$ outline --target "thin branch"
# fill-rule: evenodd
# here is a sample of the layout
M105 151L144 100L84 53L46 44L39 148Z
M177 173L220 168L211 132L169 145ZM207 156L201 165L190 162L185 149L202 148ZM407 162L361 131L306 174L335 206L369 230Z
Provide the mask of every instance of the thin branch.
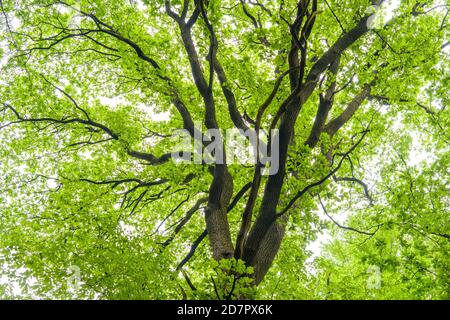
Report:
M251 20L253 25L255 28L259 28L259 26L256 19L248 10L245 4L245 0L240 0L241 6L245 15Z
M343 26L339 19L332 8L329 4L327 0L323 0L325 1L325 3L330 10L335 19L338 23L340 27L344 34L345 32L346 34L346 31Z
M294 197L283 210L282 210L277 214L277 218L282 216L294 205L296 201L308 191L313 188L321 185L322 184L331 177L339 170L342 165L345 158L353 152L363 140L366 135L369 131L365 130L362 135L360 139L343 155L338 164L332 171L323 177L319 180L307 186L298 192Z
M188 285L192 291L196 291L197 289L193 284L190 278L187 273L184 269L181 269L181 271Z
M7 103L3 103L4 107L11 110L15 115L19 121L12 122L10 123L15 123L28 122L33 123L42 122L46 122L63 124L67 124L76 123L83 124L100 129L106 133L115 140L119 140L119 135L115 133L110 129L104 125L98 123L91 120L87 120L78 118L72 118L66 119L68 118L57 119L48 117L36 118L26 118L20 115L17 110Z
M236 205L245 194L250 188L252 184L251 185L251 182L248 183L242 187L242 188L236 195L230 204L227 208L227 212L230 212Z
M447 239L450 240L450 236L449 234L439 233L431 232L431 234L435 234L434 235L442 237Z
M189 209L185 215L177 225L173 233L170 237L170 238L165 241L162 245L164 247L168 246L173 240L175 237L181 230L184 226L191 218L195 212L199 210L200 206L204 203L207 202L208 199L209 198L205 197L198 200L197 201L191 209Z
M318 193L318 198L321 206L324 212L329 219L337 226L342 229L356 232L360 234L371 236L375 235L376 231L374 232L367 232L363 231L350 227L349 227L342 225L330 216L326 208L323 203L321 198L319 194Z
M156 229L152 234L153 235L159 232L160 227L178 210L181 206L189 200L190 196L191 195L187 195L187 197L179 203L176 206L159 224Z
M176 269L177 270L179 270L191 259L195 252L198 247L202 241L206 238L207 234L207 230L205 229L200 235L193 243L191 246L189 253L186 256L178 265Z
M239 277L235 274L233 275L234 277L233 282L230 291L225 300L231 300L233 292L234 292L238 278Z
M218 299L218 300L222 300L222 299L219 294L218 291L216 283L213 277L211 275L211 279L213 283L215 293Z
M366 183L365 183L361 180L354 177L337 177L333 176L334 181L338 182L339 181L345 181L357 183L363 187L364 193L366 197L369 201L369 204L372 205L373 203L373 199L370 195L368 187Z
M141 180L136 178L130 178L118 180L114 180L96 181L90 179L82 178L81 177L80 181L87 182L98 185L112 185L111 188L113 189L119 185L121 184L128 183L133 183L131 182L137 183L140 185L144 184L144 181Z
M47 79L44 75L40 74L40 75L44 80L46 82L51 86L60 92L70 100L75 107L75 108L79 110L86 116L87 120L91 121L91 120L87 112L82 108L79 105L74 99L71 95L70 95L64 90L55 85Z

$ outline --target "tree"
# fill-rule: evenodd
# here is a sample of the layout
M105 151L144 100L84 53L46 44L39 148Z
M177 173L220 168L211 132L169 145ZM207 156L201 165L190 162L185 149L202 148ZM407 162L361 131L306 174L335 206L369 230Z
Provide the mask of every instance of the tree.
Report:
M448 3L436 1L201 0L107 1L4 0L0 1L2 14L1 113L1 223L0 258L7 281L21 288L22 296L100 298L344 298L450 298L448 197L449 121ZM174 150L192 159L211 144L200 137L204 129L221 129L212 158L224 154L226 161L172 161ZM237 147L239 158L248 146L256 150L256 162L232 161L223 130L233 128L248 134ZM307 268L311 254L307 246L324 231L333 239L313 262L314 270ZM179 141L172 138L177 129L184 129L198 147L178 150ZM265 164L258 151L264 145L277 159ZM264 169L275 162L279 169L266 175ZM375 286L369 283L375 274ZM345 217L335 218L336 211Z

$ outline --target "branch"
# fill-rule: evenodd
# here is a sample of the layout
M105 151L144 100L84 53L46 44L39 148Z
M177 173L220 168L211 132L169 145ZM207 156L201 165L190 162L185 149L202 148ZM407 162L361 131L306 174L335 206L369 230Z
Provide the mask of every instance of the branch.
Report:
M334 61L330 67L330 73L334 78L331 83L325 94L326 95L320 94L320 100L314 123L307 140L305 143L307 145L311 148L314 148L319 140L321 134L333 104L333 99L335 94L336 86L336 79L340 63L340 55L338 58Z
M369 30L367 22L371 15L367 15L359 21L357 25L346 33L335 42L330 49L323 54L321 58L318 59L312 67L306 79L306 82L318 83L317 82L319 79L320 74L343 52L355 42Z
M344 124L348 122L369 95L372 87L375 83L375 80L370 83L365 85L361 92L353 98L353 99L348 105L344 111L337 117L331 120L325 127L323 131L327 133L332 137Z
M174 12L171 8L170 0L166 0L164 1L165 5L165 8L166 12L169 16L170 17L174 20L178 22L181 22L182 20L181 16L180 16ZM188 1L184 1L184 7L187 3L188 5Z
M331 177L339 170L342 165L344 160L354 151L363 140L366 135L369 131L365 130L362 135L360 139L343 155L338 164L332 171L323 177L319 180L307 186L298 192L285 208L277 214L277 218L282 216L294 205L296 201L308 191L313 188L322 184Z
M202 241L206 238L207 235L207 231L206 228L194 242L191 246L189 253L186 256L178 265L176 269L177 271L179 270L191 259L195 252L198 247Z
M227 208L227 212L230 212L236 205L245 194L250 188L252 184L249 182L241 188L241 189L236 195L230 204Z
M161 179L153 181L146 182L136 178L130 178L119 180L114 180L96 181L89 179L83 178L79 180L82 181L98 185L112 185L112 188L114 188L121 184L126 183L133 183L131 182L137 183L135 186L128 190L124 193L125 196L139 188L160 185L165 183L169 180L165 179Z
M248 127L243 118L237 107L236 99L234 94L232 90L227 86L228 80L224 70L222 66L215 56L214 69L218 77L222 90L227 102L229 114L231 119L233 123L237 128L242 130L244 134L249 131L256 134L257 141L251 140L249 135L244 135L253 145L258 154L259 144L264 148L266 147L264 142L259 139L259 126L260 125L256 124L255 132L250 128ZM277 90L281 83L282 78L275 86L273 95L275 95ZM266 102L268 106L274 97L270 96ZM246 115L244 112L244 116Z
M113 186L111 188L113 189L119 185L125 183L130 183L134 182L140 184L140 185L145 183L141 180L136 178L130 178L118 180L114 180L96 181L90 179L82 178L81 177L80 181L88 182L92 184L101 185L107 185L109 184Z
M153 154L135 151L127 150L128 155L137 159L144 160L148 162L148 164L153 165L158 165L163 164L167 162L171 159L172 153L166 153L162 155L159 157L154 156Z
M204 7L204 0L198 0L201 14L204 22L209 32L210 36L210 40L208 56L209 66L209 79L207 91L204 93L202 93L203 99L204 97L206 111L205 112L205 123L208 128L218 128L215 111L215 106L214 101L212 97L212 89L214 77L214 66L217 59L216 56L218 48L218 42L213 28L211 24L208 19L206 11Z
M318 193L318 198L322 208L327 217L336 225L340 228L343 229L356 232L360 234L368 235L369 236L373 236L378 231L373 232L369 232L361 231L357 229L350 227L345 226L340 224L330 216L325 207L319 194Z
M215 293L218 299L218 300L222 300L222 299L219 294L218 291L216 283L213 277L211 275L211 279L213 283Z
M361 180L354 177L339 177L333 176L334 181L338 182L340 181L344 181L353 182L358 184L362 186L364 190L364 193L366 197L369 201L369 204L372 205L373 203L373 199L370 195L368 187L366 183L365 183Z
M450 240L450 235L448 234L444 234L440 233L430 232L433 234L447 239Z
M255 28L259 28L259 26L256 19L248 10L245 4L245 0L240 0L241 6L245 15L251 20L253 25Z
M128 45L135 51L139 58L145 61L150 63L155 69L161 69L158 63L153 59L146 55L140 46L130 39L125 37L117 31L113 29L113 27L105 23L99 19L93 14L88 13L78 9L75 7L63 1L59 1L55 3L62 4L69 7L73 10L79 13L84 16L89 18L95 23L99 30L89 30L89 32L101 32L110 35L116 39Z
M432 120L438 127L442 134L442 135L447 139L443 141L448 144L448 142L449 136L447 132L439 121L438 119L439 115L429 107L428 107L421 103L417 101L415 102L411 100L405 99L399 99L398 102L414 103L419 107L425 111L430 116ZM379 95L369 95L369 98L376 99L378 100L386 103L390 103L392 99L388 97Z
M76 109L80 110L86 117L87 120L91 120L86 110L82 109L74 99L74 98L65 91L62 89L58 87L48 80L44 75L40 74L40 75L44 80L46 82L54 88L60 92L69 99Z
M346 32L342 24L332 8L329 4L327 0L325 0L325 3L330 10L335 19L338 23L340 27L343 32L343 33L347 33Z
M119 139L119 135L115 133L110 129L104 125L91 120L87 120L78 118L72 118L66 119L68 118L57 119L48 117L36 118L25 118L19 114L17 110L7 103L3 103L4 107L11 110L15 115L17 117L18 121L11 122L5 126L14 123L29 122L33 123L42 122L46 122L62 124L66 124L77 123L91 126L92 127L100 129L110 136L112 139L117 140Z
M263 116L265 112L272 102L276 95L281 85L283 80L292 70L293 69L289 69L281 74L277 79L275 83L274 87L271 93L261 106L258 108L258 112L257 114L255 128L256 126L256 131L259 132L259 129L261 125L261 121ZM294 67L294 69L300 68L298 67Z
M230 117L236 127L243 130L243 131L247 131L249 128L244 121L242 116L237 107L236 99L234 94L228 86L228 80L226 76L225 72L222 66L215 56L214 63L214 69L217 75L224 95L226 99L228 106Z
M208 86L204 77L203 74L197 51L194 44L192 37L191 30L188 25L179 20L175 20L178 24L180 29L183 42L191 67L192 74L194 78L194 81L199 91L203 97L208 91Z
M164 219L160 222L155 231L155 232L152 233L152 235L159 232L160 227L164 224L164 222L172 216L181 206L189 200L190 196L191 195L187 195L187 197L179 203L177 205Z
M280 16L288 25L291 36L291 48L288 55L289 68L292 69L290 76L291 92L296 91L302 86L307 58L307 41L314 25L317 12L317 0L313 0L312 4L311 13L308 12L309 1L299 1L297 5L297 10L296 17L293 23L291 24L284 18ZM301 58L299 62L299 49L301 53ZM306 16L307 19L303 25L303 21ZM298 70L294 69L298 66Z
M178 233L180 232L183 227L191 218L196 211L199 210L200 206L204 203L208 201L208 197L203 197L205 198L200 198L194 205L191 209L189 209L185 215L176 227L173 234L170 237L170 238L165 241L162 245L164 247L168 246L173 240Z
M311 68L301 89L294 90L291 94L280 106L272 122L271 128L275 127L282 114L288 111L294 116L293 120L286 122L286 126L290 126L286 130L292 131L293 123L296 119L301 108L311 95L316 87L320 79L320 75L348 48L369 31L368 30L367 22L371 15L367 15L359 21L357 25L338 39L329 50L324 53L314 64Z
M196 291L197 289L193 284L190 278L187 273L184 269L181 269L181 271L188 285L192 291Z
M235 274L232 276L234 277L231 289L230 290L230 291L225 300L231 300L233 292L234 292L235 288L238 278L239 277Z
M177 89L173 85L173 81L168 77L159 73L162 70L160 66L155 60L144 53L144 51L137 43L126 37L117 31L111 26L102 21L94 15L80 10L62 1L57 2L69 7L86 17L90 18L97 26L98 30L89 30L82 35L92 40L93 39L86 35L92 32L99 32L107 34L131 47L135 52L139 58L149 63L152 67L158 71L157 76L168 84L171 89L172 101L183 119L184 127L193 137L195 130L191 115L179 96ZM186 0L183 10L187 10L188 1ZM117 50L107 47L105 47L111 50L117 51Z
M206 228L194 242L191 246L189 253L186 256L178 265L176 269L176 270L180 270L192 257L200 244L206 237L208 232L207 233L207 229ZM252 183L248 183L237 193L235 197L227 208L227 212L230 212L239 201L242 197L247 191L250 187Z

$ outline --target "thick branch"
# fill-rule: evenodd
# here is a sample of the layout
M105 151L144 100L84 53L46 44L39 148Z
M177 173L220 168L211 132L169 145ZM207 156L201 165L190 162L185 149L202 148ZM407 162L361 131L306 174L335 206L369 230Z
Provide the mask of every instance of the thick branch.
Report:
M292 94L282 105L278 113L284 113L285 114L280 125L279 135L280 139L279 152L279 169L278 173L269 177L266 185L261 207L260 212L250 232L245 245L243 259L250 265L254 266L257 262L258 252L262 242L266 237L267 232L273 227L277 217L276 210L278 204L285 175L285 169L289 142L292 136L296 120L303 105L308 99L316 87L321 75L343 52L368 31L367 22L370 16L365 16L355 27L338 39L334 45L326 52L317 61L312 67L303 86L299 90L295 90ZM267 252L267 256L275 257L272 253ZM274 248L278 250L279 243Z
M207 229L206 228L194 242L191 247L189 252L185 258L181 261L177 267L177 270L179 270L191 259L200 243L205 239L208 233ZM227 209L227 212L230 212L243 196L248 190L250 188L251 184L252 183L248 183L239 191L231 202Z
M310 148L314 148L319 140L320 136L322 132L328 116L333 104L333 100L336 88L336 79L333 79L330 85L325 94L326 95L320 94L320 101L316 115L314 123L309 136L305 144L309 146ZM331 64L330 70L331 76L335 78L337 74L340 62L340 56Z
M375 82L373 80L370 84L366 84L360 93L354 97L352 101L348 105L344 111L337 117L333 119L325 126L324 131L325 132L332 136L346 123L348 122L358 109L364 101L370 94L371 88Z

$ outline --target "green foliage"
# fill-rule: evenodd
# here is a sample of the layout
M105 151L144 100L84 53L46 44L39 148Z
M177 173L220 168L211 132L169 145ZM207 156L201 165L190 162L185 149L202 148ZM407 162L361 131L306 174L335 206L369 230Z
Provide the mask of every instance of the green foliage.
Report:
M169 136L186 125L174 101L178 96L195 122L204 126L205 103L193 80L191 65L177 25L166 13L164 0L128 1L105 1L3 0L0 23L0 298L123 299L450 299L449 130L450 64L448 34L448 4L444 1L400 1L389 24L369 31L341 54L341 70L336 76L329 69L321 74L318 85L302 107L289 146L285 178L277 210L285 208L296 193L325 177L329 178L309 190L288 210L286 233L279 252L263 282L256 287L252 284L253 270L238 259L212 261L207 236L181 270L176 268L205 229L204 214L212 178L208 165L168 161L152 165L150 160L132 156L132 150L158 158L172 151L175 142ZM234 127L223 88L233 91L239 113L247 115L246 124L250 125L273 90L277 78L289 68L288 54L292 44L288 22L293 23L297 0L245 1L247 15L238 1L210 0L206 10L218 40L217 56L228 79L221 84L215 75L212 88L218 125L224 129ZM319 1L315 25L308 41L307 74L322 55L366 14L370 0L329 0ZM305 145L317 114L318 105L332 83L337 82L327 122L341 115L364 86L376 79L376 83L350 119L333 135L323 132L315 149ZM209 31L202 18L192 28L193 39L206 80L209 75ZM287 75L260 123L266 133L283 101L292 93ZM234 196L253 179L253 165L230 164ZM248 192L227 215L233 240L237 237ZM184 1L171 0L172 9L180 14ZM262 186L255 204L254 219L263 198ZM350 154L346 154L367 130L367 135ZM189 1L188 17L194 12L194 1ZM326 177L339 163L338 172ZM153 67L148 58L155 60L159 67ZM113 135L98 125L105 125ZM65 123L69 119L84 120Z
M253 268L245 265L244 261L233 258L231 259L223 259L219 261L211 260L205 273L201 289L191 292L196 299L217 299L221 300L244 299L251 299L254 297L256 288L254 287L252 278Z

